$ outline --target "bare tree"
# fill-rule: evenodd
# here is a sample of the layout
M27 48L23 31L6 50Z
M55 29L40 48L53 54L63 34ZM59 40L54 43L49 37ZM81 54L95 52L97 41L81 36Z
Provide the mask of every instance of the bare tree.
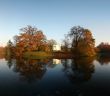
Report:
M73 49L74 47L78 47L78 44L81 39L82 37L83 39L84 29L84 28L79 26L75 26L73 27L72 27L69 34L68 34L70 37L72 41L72 45Z

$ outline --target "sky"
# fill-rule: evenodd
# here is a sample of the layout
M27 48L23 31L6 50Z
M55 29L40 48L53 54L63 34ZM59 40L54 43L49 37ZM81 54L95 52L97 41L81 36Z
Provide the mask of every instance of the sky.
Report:
M11 39L12 41L14 35L19 35L20 31L19 29L20 29L29 25L37 27L40 31L41 29L45 35L46 35L47 39L54 39L58 42L60 43L64 38L64 35L68 33L73 26L80 26L89 29L92 33L96 41L96 45L97 45L101 42L106 42L110 43L110 0L0 0L0 46L5 46L9 39Z

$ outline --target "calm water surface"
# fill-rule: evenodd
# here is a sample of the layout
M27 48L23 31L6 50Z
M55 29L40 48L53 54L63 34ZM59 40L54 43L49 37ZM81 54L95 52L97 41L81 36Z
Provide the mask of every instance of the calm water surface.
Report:
M11 59L6 60L4 59L0 59L0 96L110 96L110 66L109 59L107 58L100 58L96 60L93 58L78 58L76 59L47 59L29 60L17 59L19 60Z

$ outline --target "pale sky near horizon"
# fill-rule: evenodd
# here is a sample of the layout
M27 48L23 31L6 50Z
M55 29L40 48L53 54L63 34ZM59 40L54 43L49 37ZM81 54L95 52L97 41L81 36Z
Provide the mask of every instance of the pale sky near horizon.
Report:
M87 28L91 30L96 41L96 45L97 45L101 42L109 42L110 44L110 0L0 0L0 46L3 45L5 45L8 40L13 38L14 35L18 35L20 31L19 30L20 28L25 27L28 25L36 26L38 29L42 30L47 37L49 39L53 38L54 39L58 42L62 42L60 41L64 38L64 34L67 34L70 30L72 26L76 26L79 25L85 28Z

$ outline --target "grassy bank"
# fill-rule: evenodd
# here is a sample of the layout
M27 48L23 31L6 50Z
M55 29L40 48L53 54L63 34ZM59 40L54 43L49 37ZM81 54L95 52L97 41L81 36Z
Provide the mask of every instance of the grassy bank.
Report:
M36 59L47 58L52 57L52 54L50 53L40 51L38 52L25 52L23 56L25 58L32 59Z
M58 58L56 59L60 58L58 59L65 58L73 58L78 57L76 58L81 57L94 57L97 55L92 56L91 54L90 56L80 55L74 56L74 54L70 52L54 52L50 53L41 51L36 51L38 52L25 52L23 56L24 58L31 59L37 59L50 58Z

